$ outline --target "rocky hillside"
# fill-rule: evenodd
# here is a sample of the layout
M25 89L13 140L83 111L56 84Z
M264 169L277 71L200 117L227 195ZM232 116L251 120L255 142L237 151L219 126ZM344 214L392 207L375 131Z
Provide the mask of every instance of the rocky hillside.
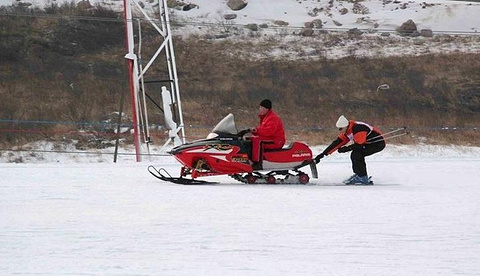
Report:
M480 120L480 55L478 51L479 37L474 35L461 35L405 36L400 33L387 36L376 33L315 31L312 36L304 36L295 29L281 29L269 34L247 27L231 26L220 33L213 29L211 34L179 36L174 39L185 120L191 135L202 135L229 111L236 114L239 126L250 126L256 124L257 103L264 98L270 98L283 118L290 135L305 140L322 140L315 131L333 130L332 123L340 113L348 117L369 121L384 128L406 125L418 131L430 131L446 127L473 131ZM77 130L107 131L106 127L95 125L120 108L122 99L125 107L129 107L123 35L123 23L116 13L102 8L75 9L77 17L61 16L73 8L66 6L47 9L53 16L21 16L15 15L1 16L0 51L2 58L0 74L0 94L4 100L0 103L0 116L2 120L2 142L17 143L21 140L62 137ZM146 57L157 49L152 46L158 44L158 37L145 26L143 53ZM162 125L162 117L158 109L152 107L150 123ZM157 79L163 79L167 71L159 64L154 70ZM424 134L436 139L453 134L449 132L437 135ZM409 49L409 55L399 55L400 49ZM152 100L159 102L159 95L152 92ZM113 20L92 20L96 16ZM150 84L149 92L159 88ZM391 55L381 50L390 48ZM179 27L173 31L178 33L183 29ZM451 50L442 51L442 46Z

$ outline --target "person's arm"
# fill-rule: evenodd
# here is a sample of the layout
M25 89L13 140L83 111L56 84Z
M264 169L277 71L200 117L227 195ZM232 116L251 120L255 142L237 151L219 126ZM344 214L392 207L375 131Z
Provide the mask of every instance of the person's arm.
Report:
M315 157L315 162L318 163L319 163L320 159L321 159L325 156L330 154L334 152L341 147L346 144L350 141L348 137L344 134L346 133L341 133L324 151Z
M338 138L333 141L323 152L326 155L328 155L334 152L341 147L349 142L349 138L343 133L341 134L340 134Z
M252 131L253 134L260 136L268 137L269 136L274 136L275 132L279 129L280 120L275 120L275 118L267 118L269 117L265 118L263 122L257 127L255 132Z

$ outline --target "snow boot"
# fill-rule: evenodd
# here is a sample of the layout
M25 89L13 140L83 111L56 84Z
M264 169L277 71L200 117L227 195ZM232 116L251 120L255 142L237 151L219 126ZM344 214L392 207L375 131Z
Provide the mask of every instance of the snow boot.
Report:
M356 175L358 176L353 177L349 183L346 183L346 185L373 185L373 183L367 175L365 176L360 176Z
M356 177L358 176L355 174L354 174L347 179L342 182L347 185L351 185L353 184L348 184Z

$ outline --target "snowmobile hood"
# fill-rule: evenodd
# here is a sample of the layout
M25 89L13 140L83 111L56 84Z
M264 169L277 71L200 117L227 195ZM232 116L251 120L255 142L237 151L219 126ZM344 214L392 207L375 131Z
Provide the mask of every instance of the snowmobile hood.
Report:
M227 143L230 141L237 140L239 139L237 135L238 131L234 120L234 116L231 112L219 122L213 129L206 139L199 140L184 144L176 147L171 150L168 154L176 155L180 153L193 147L205 146L210 144L221 143Z

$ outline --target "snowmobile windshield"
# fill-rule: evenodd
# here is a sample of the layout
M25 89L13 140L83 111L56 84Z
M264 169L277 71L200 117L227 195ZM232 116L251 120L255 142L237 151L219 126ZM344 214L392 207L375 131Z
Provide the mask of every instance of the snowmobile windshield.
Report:
M217 124L212 131L213 132L209 135L211 138L211 134L213 133L221 136L226 134L229 135L235 135L239 132L238 131L236 127L234 119L234 115L230 113Z

